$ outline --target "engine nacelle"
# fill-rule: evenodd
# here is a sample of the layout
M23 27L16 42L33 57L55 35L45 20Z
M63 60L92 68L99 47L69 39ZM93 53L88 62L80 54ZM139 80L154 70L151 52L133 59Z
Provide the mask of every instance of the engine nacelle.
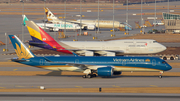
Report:
M94 52L88 51L86 51L85 54L85 56L93 56L94 54Z
M98 68L97 71L98 76L112 76L113 74L113 68L111 67L101 67L103 68Z
M59 31L59 28L51 28L49 29L50 31L51 32Z
M116 53L114 52L108 52L107 51L106 56L116 56Z
M95 25L86 25L88 26L83 26L84 28L84 30L95 30L96 26L95 28Z

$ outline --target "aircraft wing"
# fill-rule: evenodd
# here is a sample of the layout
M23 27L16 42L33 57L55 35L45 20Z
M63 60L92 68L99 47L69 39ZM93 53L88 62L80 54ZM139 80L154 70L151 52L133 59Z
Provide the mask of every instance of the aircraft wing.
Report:
M113 50L91 50L77 49L65 49L63 50L68 50L73 52L76 53L80 53L91 52L96 53L102 55L110 53L121 54L125 53L124 52L123 50L117 50L119 51Z

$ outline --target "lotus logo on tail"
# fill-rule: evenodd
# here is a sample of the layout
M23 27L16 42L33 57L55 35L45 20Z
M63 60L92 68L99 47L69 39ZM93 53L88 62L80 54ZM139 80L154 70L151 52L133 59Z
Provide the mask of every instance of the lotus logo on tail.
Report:
M19 58L20 59L25 58L23 59L28 59L32 57L35 57L31 54L30 53L28 49L29 48L24 48L22 44L21 43L21 47L16 43L15 42L16 46L16 49L15 50L17 54L17 55Z

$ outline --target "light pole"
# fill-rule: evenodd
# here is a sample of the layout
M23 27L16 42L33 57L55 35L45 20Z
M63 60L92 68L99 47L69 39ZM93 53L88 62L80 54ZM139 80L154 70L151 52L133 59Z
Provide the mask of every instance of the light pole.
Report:
M81 8L82 7L81 0L80 1L80 27L81 25L82 21L81 18L82 20ZM81 34L81 30L82 26L80 29L80 36Z
M22 42L24 42L24 30L23 19L22 22ZM22 15L24 15L24 1L23 0L19 1L23 3L22 10Z
M113 36L114 34L114 0L113 1Z
M156 27L156 0L155 1L155 12L154 21L155 25L154 23L154 30Z
M44 29L46 32L46 14L44 12ZM44 0L44 9L46 6L46 0Z
M128 0L127 1L127 5L126 8L127 6L126 11L126 26L129 27L127 26L128 24ZM128 29L126 30L126 34L128 34Z
M168 12L167 10L168 14L167 18L168 20L168 16L170 20L169 11L169 0L168 1L168 10L167 8Z
M7 46L7 33L5 33L6 44L6 48L5 51L8 51Z
M142 35L144 32L144 28L142 15L142 0L141 1L141 31Z
M98 1L98 34L99 32L99 0Z
M64 25L64 33L66 36L66 0L63 2L65 3L64 10L64 14L65 12L64 16L65 20Z
M168 1L168 15L169 13L169 0Z

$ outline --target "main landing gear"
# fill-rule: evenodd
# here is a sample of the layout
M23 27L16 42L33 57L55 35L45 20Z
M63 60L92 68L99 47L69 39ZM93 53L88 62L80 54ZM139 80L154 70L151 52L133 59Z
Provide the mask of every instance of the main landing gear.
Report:
M89 75L84 75L81 77L86 78L91 78L96 77L96 74L87 74Z
M162 76L163 71L160 71L159 79L160 78L161 80Z

